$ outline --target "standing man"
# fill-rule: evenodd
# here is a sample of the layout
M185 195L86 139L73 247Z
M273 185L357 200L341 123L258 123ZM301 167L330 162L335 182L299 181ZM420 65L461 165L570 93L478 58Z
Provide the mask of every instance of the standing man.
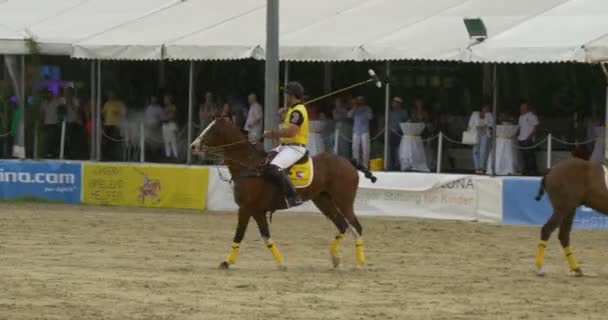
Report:
M388 166L389 170L399 170L400 166L399 155L399 148L401 140L403 134L401 130L400 123L407 121L408 117L407 111L403 107L403 100L399 97L394 97L391 104L391 108L389 112L389 156L390 162L389 160Z
M120 126L124 120L126 113L126 105L117 97L113 91L108 91L108 101L103 105L102 112L104 122L103 123L103 135L105 142L105 147L102 153L107 160L114 161L119 160L122 153L122 138L120 130Z
M156 95L152 95L148 106L146 107L144 115L145 131L145 158L147 162L154 162L159 161L161 145L158 141L161 141L161 122L163 114L163 109L160 105Z
M287 104L280 130L269 130L264 133L266 137L280 139L280 145L273 150L278 153L270 164L269 172L273 180L284 192L289 207L300 205L303 201L287 176L285 170L301 159L306 153L306 142L308 141L309 127L308 116L306 107L301 103L303 95L304 89L298 82L289 82L285 87L284 93L287 97Z
M256 147L263 149L263 143L261 143L263 127L263 109L257 100L257 96L252 92L248 97L249 108L246 120L244 127L244 130L248 132L248 138L250 142L255 143Z
M348 113L348 117L353 119L352 157L365 167L368 168L370 155L370 146L369 123L373 116L371 108L366 104L363 96L358 96L354 106Z
M535 139L535 135L539 121L536 115L530 110L528 102L523 99L520 104L520 115L518 123L519 127L519 133L518 138L519 146L526 149L522 149L522 155L524 163L524 175L538 175L534 148L529 148L534 145Z

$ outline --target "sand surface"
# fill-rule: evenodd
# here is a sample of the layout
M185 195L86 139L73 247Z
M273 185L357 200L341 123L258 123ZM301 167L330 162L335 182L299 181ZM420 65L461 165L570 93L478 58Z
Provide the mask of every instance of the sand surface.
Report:
M555 234L549 243L545 279L533 275L533 261L539 228L430 220L362 218L368 263L366 270L356 270L352 235L347 237L342 246L343 264L339 270L333 270L329 257L329 243L335 232L333 226L318 214L276 214L270 230L286 260L288 271L278 271L254 224L249 225L238 262L230 271L215 269L228 252L236 222L236 213L206 213L187 211L31 204L0 204L0 319L350 319L605 319L608 299L608 231L576 230L573 234L574 251L588 277L576 278L568 276L567 266Z

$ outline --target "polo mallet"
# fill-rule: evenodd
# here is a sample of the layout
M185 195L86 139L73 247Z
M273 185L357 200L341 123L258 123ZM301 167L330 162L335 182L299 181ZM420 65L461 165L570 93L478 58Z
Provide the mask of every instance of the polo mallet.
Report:
M376 87L381 88L382 86L382 82L378 75L377 75L373 69L369 69L368 72L370 78L366 80L346 87L341 89L336 90L326 94L307 101L303 102L304 105L321 100L339 93L358 87L374 81Z

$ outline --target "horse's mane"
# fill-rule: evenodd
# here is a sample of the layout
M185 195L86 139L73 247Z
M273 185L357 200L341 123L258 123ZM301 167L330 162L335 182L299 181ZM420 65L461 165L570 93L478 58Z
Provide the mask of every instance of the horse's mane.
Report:
M242 132L240 128L230 121L223 118L220 123L221 127L220 132L226 141L223 143L227 144L235 144L234 148L238 148L242 152L240 157L263 161L266 158L267 154L266 152L255 147L253 143L249 141L247 136ZM243 159L237 159L240 160L245 160Z

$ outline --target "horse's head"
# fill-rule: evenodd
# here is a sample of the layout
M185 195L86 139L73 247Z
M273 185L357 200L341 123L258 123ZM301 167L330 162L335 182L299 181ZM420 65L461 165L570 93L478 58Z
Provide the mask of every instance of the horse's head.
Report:
M192 142L191 147L192 152L197 153L203 153L210 149L220 149L225 146L229 146L245 139L239 129L228 119L224 117L216 116L212 122L206 127L196 139Z

